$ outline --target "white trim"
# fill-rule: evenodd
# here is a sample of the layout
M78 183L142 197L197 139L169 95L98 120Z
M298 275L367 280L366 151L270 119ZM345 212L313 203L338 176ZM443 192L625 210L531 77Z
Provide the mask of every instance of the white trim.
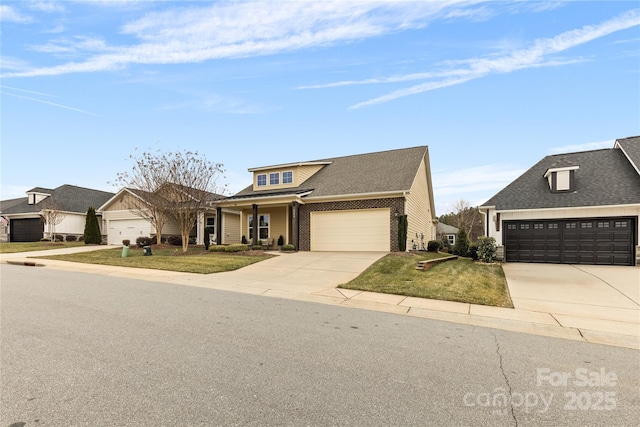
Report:
M268 185L267 182L267 173L263 173L265 174L257 174L256 177L256 187L265 187ZM265 177L265 183L261 185L260 182L260 177L263 176Z
M280 176L280 172L269 172L269 186L277 186L281 184ZM272 183L272 177L275 177L273 176L277 176L277 183Z
M640 208L640 204L628 204L624 205L608 205L586 206L563 207L545 208L516 209L502 210L504 209L495 209L495 207L485 207L485 209L494 209L500 213L522 212L543 211L572 210L583 209L602 209L625 208Z
M266 171L272 169L278 169L296 167L305 166L328 165L333 162L300 162L298 163L292 163L277 165L268 166L251 168L248 169L249 172L253 172Z
M272 238L270 232L272 215L268 212L264 212L262 213L258 213L258 218L261 216L266 216L268 217L268 221L267 230L268 231L266 240L267 239ZM253 217L253 213L247 215L247 227L248 225L247 234L247 240L249 241L253 241L253 237L250 237L251 235L252 228L250 224L251 221L250 218ZM262 240L264 239L259 237L260 231L260 226L259 223L257 228L258 234L258 241ZM264 228L266 227L261 227Z
M286 171L282 171L282 183L283 185L292 184L294 183L294 171L292 170L284 170ZM291 181L289 182L284 182L284 174L290 172L291 174Z
M544 175L544 178L547 178L551 173L556 172L566 171L577 170L579 169L579 166L568 166L570 167L551 168L547 169L547 170Z
M640 165L636 165L631 158L617 140L616 141L614 145L614 148L620 149L631 164L639 175L640 173Z
M406 198L410 191L387 191L389 192L366 193L361 193L338 195L318 196L314 197L312 196L304 198L307 201L312 201L317 202L325 200L355 200L370 199L385 198L402 197Z

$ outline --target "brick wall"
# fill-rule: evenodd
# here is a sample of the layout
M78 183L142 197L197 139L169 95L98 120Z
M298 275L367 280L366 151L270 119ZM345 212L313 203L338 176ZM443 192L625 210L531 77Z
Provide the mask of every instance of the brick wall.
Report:
M375 199L348 201L316 203L300 205L299 210L299 250L309 251L311 246L310 237L310 213L318 211L333 211L382 208L390 208L390 247L392 251L398 251L398 221L394 214L395 212L404 213L404 198Z

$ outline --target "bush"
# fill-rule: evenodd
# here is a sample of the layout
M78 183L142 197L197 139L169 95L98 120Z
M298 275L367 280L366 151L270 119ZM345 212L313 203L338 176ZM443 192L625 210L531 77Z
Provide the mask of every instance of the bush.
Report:
M282 251L295 251L295 246L291 244L287 244L282 246Z
M247 251L249 247L245 244L233 244L226 246L221 246L223 247L225 252L238 252Z
M444 252L445 248L447 252L451 253L453 248L447 236L445 235L444 235L441 240L442 246L443 244L442 249Z
M279 246L283 246L284 244L284 237L281 235L280 235L277 241L277 245Z
M442 242L434 240L430 241L429 241L427 245L427 251L432 252L437 252L442 249L443 249L443 245Z
M123 245L125 246L129 246L130 244L130 240L128 239L124 239L122 242Z
M478 237L478 258L483 261L487 263L493 262L496 256L497 250L496 240L492 237Z
M84 236L79 236L78 239L79 242L83 242L84 240Z
M182 244L182 237L178 235L167 236L167 243L171 245L177 246L181 246Z
M85 244L102 244L102 236L100 230L98 220L95 211L94 207L89 207L87 212L84 233L84 239Z
M468 236L466 230L463 228L459 230L457 236L456 243L453 249L453 254L463 257L468 257L469 247L469 241Z
M73 235L67 235L66 237L66 241L69 242L74 242L78 240L77 236Z
M226 250L226 246L220 245L213 245L209 247L209 251L214 252L225 252Z
M136 245L140 248L151 245L153 240L151 237L145 236L141 236L136 239Z
M60 235L57 235L56 233L54 240L56 242L63 242L64 240L64 236Z
M408 224L407 215L398 215L398 245L399 251L404 252L406 249L406 242L407 238Z
M250 247L252 248L250 249L255 250L261 250L263 249L262 245L254 245Z
M245 244L249 244L248 243L247 239L245 235L243 235L241 241L241 243L247 245Z
M478 246L476 243L472 243L469 245L468 252L468 257L472 258L474 260L478 260Z

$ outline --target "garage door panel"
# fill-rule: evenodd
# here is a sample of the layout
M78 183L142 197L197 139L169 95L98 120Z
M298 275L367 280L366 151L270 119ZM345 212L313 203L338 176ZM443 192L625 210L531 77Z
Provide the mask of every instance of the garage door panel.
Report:
M390 251L390 211L387 207L383 209L357 210L321 212L311 212L311 250L320 251Z
M110 220L109 223L108 244L117 245L121 244L123 240L129 240L133 245L138 237L149 237L151 233L151 227L149 222L143 219L126 219L124 220Z
M43 238L44 224L40 218L28 218L24 219L11 219L10 224L10 240L13 242L33 242L41 240Z

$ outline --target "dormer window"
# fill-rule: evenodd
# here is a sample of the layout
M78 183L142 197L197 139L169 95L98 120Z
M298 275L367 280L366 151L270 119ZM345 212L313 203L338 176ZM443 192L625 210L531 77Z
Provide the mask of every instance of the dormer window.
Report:
M280 180L280 173L276 172L277 173L270 173L269 176L269 184L272 185L278 185Z
M267 175L265 174L259 174L261 175L257 175L257 186L266 186L267 184L267 179L266 181Z
M289 184L293 183L293 171L284 171L282 174L282 183L285 184Z
M579 166L569 166L565 167L551 168L545 172L544 176L547 180L549 187L552 192L571 192L575 191L575 171L579 169Z

